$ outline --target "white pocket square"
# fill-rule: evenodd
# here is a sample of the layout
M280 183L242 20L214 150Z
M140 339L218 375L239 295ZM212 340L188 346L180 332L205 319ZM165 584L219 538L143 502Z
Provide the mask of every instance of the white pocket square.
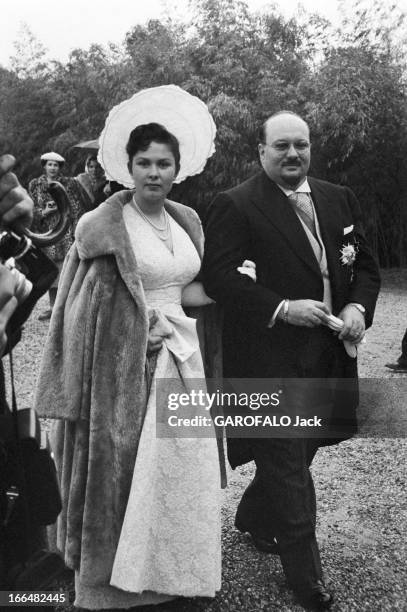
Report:
M354 227L354 225L350 225L350 226L345 227L343 231L343 235L346 235L353 231Z

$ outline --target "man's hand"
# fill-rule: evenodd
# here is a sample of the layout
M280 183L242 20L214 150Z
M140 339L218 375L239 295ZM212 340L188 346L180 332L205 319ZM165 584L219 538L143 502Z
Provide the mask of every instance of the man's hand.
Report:
M0 263L0 357L1 357L5 349L7 342L6 328L8 323L18 304L17 300L14 294L16 285L15 277L9 269Z
M344 324L343 328L339 334L338 338L341 340L346 340L352 343L357 344L363 339L365 331L365 324L364 315L355 307L349 304L343 308L338 317L343 320Z
M15 163L15 159L10 155L2 155L0 158L0 222L2 226L11 226L17 228L29 227L32 221L33 215L33 203L26 191L19 183L18 179L11 171Z
M287 322L293 325L309 327L316 327L322 325L327 325L327 317L330 313L328 307L322 302L309 299L297 300L289 301L287 316ZM283 309L282 308L277 315L279 319L283 319Z

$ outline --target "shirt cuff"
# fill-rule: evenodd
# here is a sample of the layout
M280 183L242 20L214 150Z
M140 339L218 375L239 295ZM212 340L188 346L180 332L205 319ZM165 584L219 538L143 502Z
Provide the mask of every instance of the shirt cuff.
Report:
M268 328L272 328L275 324L275 323L277 316L284 304L285 300L282 300L279 304L275 310L271 319L267 326Z
M350 302L346 305L348 306L351 305L355 307L360 312L364 315L366 314L366 310L364 306L362 304L354 302Z

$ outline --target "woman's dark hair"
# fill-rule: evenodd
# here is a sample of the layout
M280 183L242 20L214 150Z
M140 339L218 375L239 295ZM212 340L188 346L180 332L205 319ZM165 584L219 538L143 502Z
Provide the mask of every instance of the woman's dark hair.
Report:
M130 134L126 149L129 159L130 164L138 151L146 151L152 142L155 142L167 145L174 156L176 168L176 173L178 173L180 168L180 156L179 143L176 137L163 126L157 123L150 123L137 126Z

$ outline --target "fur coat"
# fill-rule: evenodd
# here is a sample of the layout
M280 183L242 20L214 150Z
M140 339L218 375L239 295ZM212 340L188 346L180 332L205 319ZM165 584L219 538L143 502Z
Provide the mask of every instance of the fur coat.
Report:
M65 435L64 449L56 449L64 506L59 529L58 545L64 551L66 563L75 570L80 567L81 577L95 585L108 583L129 493L146 403L146 384L145 367L149 322L142 284L137 271L137 263L123 219L123 207L132 197L133 191L123 191L114 195L94 210L83 216L77 226L76 239L65 262L45 348L36 393L36 408L41 417L64 419ZM203 252L203 235L199 217L191 208L166 200L165 209L187 232L201 257ZM213 322L206 336L204 362L212 368L221 360L220 339L214 343ZM224 482L224 459L222 450L221 469ZM204 333L205 327L200 320L197 327ZM212 306L200 309L211 313ZM210 376L219 373L212 369ZM92 554L86 555L86 550L92 550Z

